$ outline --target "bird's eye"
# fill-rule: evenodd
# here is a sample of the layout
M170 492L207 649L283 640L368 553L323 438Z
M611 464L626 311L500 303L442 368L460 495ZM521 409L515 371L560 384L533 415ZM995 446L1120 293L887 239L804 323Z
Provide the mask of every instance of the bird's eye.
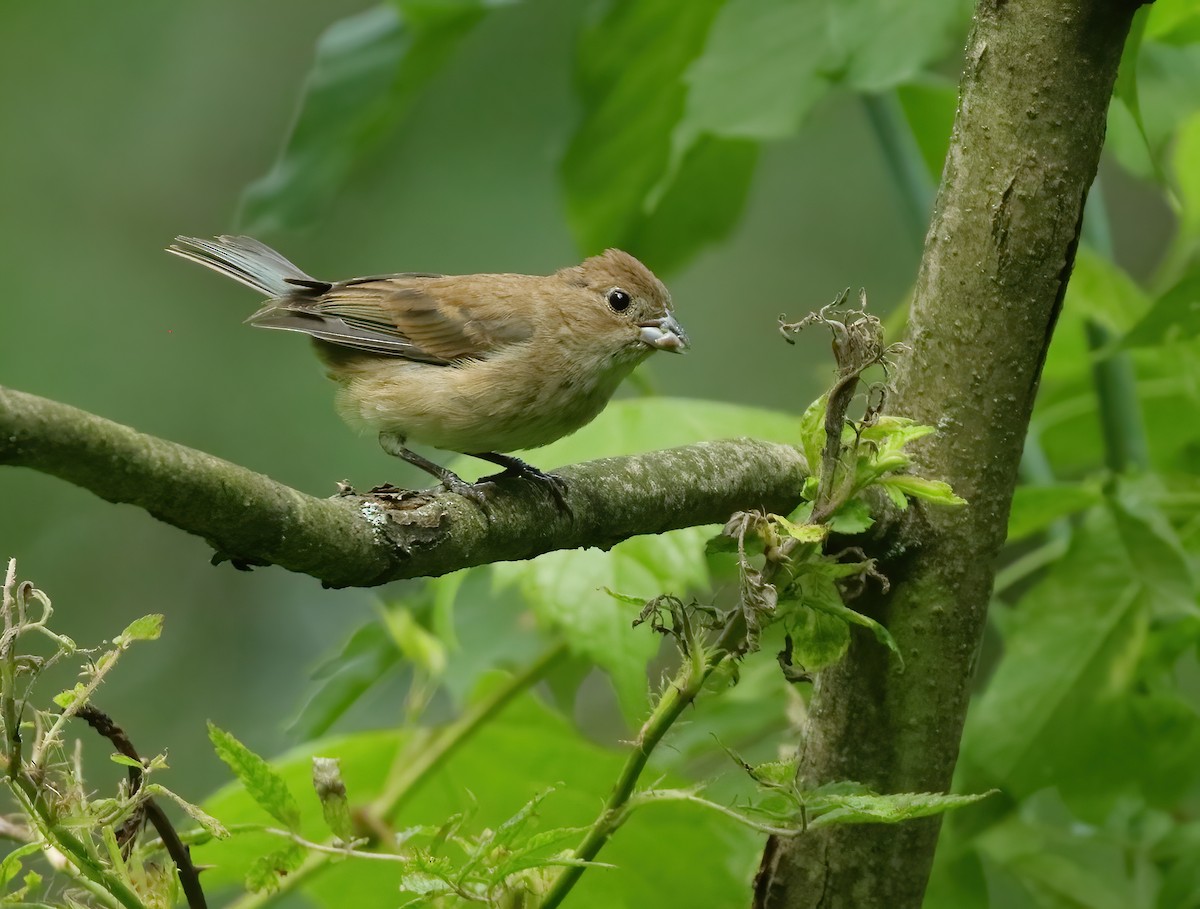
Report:
M612 310L616 312L622 312L628 309L632 301L630 295L626 292L618 288L614 288L608 292L606 299Z

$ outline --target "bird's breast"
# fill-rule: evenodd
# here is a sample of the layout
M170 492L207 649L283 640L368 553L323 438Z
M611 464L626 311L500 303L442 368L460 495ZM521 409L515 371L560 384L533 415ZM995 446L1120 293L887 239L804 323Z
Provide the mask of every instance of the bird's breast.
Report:
M572 351L522 343L490 358L447 366L440 366L397 359L373 358L359 361L352 372L330 374L340 383L339 410L351 425L396 433L413 442L456 452L514 451L542 446L578 429L599 415L622 380L641 358L590 351Z

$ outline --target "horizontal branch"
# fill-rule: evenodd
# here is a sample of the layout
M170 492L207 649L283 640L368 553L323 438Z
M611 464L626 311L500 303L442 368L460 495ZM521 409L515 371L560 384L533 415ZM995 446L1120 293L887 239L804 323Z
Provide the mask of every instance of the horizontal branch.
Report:
M808 466L794 447L749 439L710 442L628 457L601 459L555 470L568 484L565 497L571 513L563 511L545 489L520 478L498 480L489 494L487 515L471 500L438 489L398 496L347 495L318 499L224 460L126 427L61 403L0 387L0 464L29 467L78 485L109 501L136 505L160 520L206 539L219 553L245 564L273 564L318 578L330 586L372 586L403 578L442 575L462 568L499 561L529 559L547 551L589 547L607 548L632 536L725 521L733 511L760 508L785 514L796 506Z

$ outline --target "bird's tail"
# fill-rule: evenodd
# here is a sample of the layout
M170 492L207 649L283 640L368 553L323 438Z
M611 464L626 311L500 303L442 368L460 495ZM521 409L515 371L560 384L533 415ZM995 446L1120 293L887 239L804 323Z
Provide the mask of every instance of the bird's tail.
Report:
M224 235L213 239L178 236L167 251L211 269L272 297L282 297L306 288L323 287L327 289L329 285L311 277L273 249L250 237Z

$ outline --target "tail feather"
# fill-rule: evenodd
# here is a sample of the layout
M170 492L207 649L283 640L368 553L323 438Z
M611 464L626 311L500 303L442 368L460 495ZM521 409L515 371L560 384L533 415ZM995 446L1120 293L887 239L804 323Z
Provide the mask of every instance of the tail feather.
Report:
M302 288L327 290L329 285L310 276L273 249L250 237L224 235L213 239L207 239L179 236L167 251L213 270L271 297L283 297Z

